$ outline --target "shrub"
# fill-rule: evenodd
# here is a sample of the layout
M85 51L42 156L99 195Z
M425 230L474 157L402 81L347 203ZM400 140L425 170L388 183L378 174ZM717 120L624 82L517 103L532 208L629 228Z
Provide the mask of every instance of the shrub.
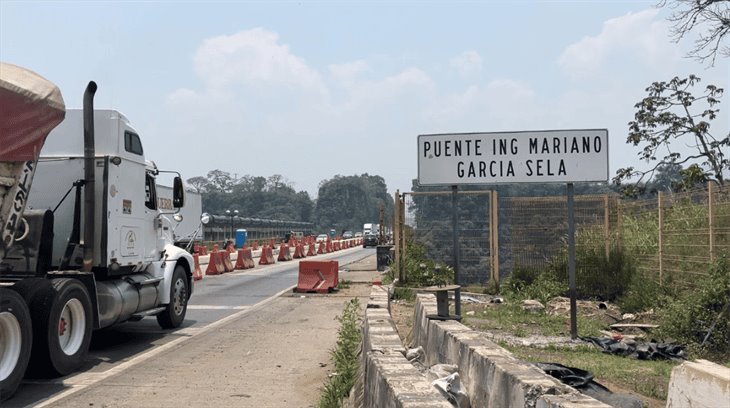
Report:
M655 280L638 273L632 277L628 286L622 295L617 299L617 303L623 312L630 313L634 313L662 307L666 304L668 300L674 296L673 291L674 286L670 284L661 285Z
M360 306L357 297L346 304L342 316L337 318L341 324L338 334L338 340L331 356L334 363L335 373L324 386L320 399L319 406L323 408L338 408L342 406L343 399L347 397L355 381L359 365L358 352L361 341L361 333L358 320Z
M576 245L576 289L580 298L614 301L626 291L636 273L631 257L618 246L611 247L606 257L604 243L597 244L594 242L589 245ZM549 267L549 272L558 282L568 282L568 259L565 251L551 260Z
M541 273L539 268L522 265L515 265L510 276L505 280L504 287L507 292L516 294L522 292L527 287L533 284L533 283Z
M393 297L394 299L405 300L411 302L415 301L416 295L412 289L408 288L398 287L394 287Z
M730 349L730 281L730 261L725 253L711 268L709 276L699 280L696 289L680 298L676 298L667 307L660 311L660 326L656 334L663 338L686 344L690 351L702 357L724 356L726 360Z
M403 264L407 284L413 287L417 287L441 285L445 285L453 282L453 269L449 266L437 263L432 260L427 258L425 247L422 245L414 242L410 242L406 247Z

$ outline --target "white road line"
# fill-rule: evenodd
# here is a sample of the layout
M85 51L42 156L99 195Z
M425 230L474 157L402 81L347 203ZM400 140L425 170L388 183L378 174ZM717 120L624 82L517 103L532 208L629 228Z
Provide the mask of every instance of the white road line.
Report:
M37 405L28 405L25 407L34 407L39 408L51 406L59 401L85 389L101 381L105 380L171 349L189 340L212 330L226 324L260 308L284 294L291 291L296 286L292 286L268 298L261 301L250 307L246 308L215 322L196 330L183 329L188 331L192 335L179 337L169 342L137 356L108 370L101 373L81 373L67 378L62 381L63 385L70 384L71 388L43 401L43 402Z
M244 310L250 308L250 306L234 306L214 305L188 305L188 310Z

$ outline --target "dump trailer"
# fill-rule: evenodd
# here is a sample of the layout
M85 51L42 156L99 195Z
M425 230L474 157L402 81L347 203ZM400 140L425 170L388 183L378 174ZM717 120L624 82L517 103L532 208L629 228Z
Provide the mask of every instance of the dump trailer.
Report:
M93 110L93 98L98 86L91 81L84 92L83 110L66 110L60 91L55 85L30 70L0 62L0 400L6 400L14 394L24 375L47 377L70 374L85 362L93 330L154 315L162 328L175 328L183 323L193 286L191 255L175 245L172 231L181 218L177 212L186 202L181 176L175 172L171 209L159 208L155 182L161 171L145 157L140 136L121 113L113 110Z

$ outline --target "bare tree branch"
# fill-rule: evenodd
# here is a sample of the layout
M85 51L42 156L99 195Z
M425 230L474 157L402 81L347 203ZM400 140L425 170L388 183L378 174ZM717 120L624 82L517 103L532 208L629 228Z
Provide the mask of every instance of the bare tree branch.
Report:
M693 31L700 30L697 34L693 49L689 51L687 56L698 60L704 63L708 61L710 66L714 66L718 53L722 56L726 57L730 56L730 46L723 40L730 31L730 0L660 0L657 7L668 7L676 11L667 19L674 24L671 33L674 42L678 42Z

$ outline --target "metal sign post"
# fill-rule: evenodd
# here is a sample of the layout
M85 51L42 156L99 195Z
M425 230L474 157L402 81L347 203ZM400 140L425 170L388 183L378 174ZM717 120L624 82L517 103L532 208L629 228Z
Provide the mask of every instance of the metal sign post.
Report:
M453 240L454 280L454 284L458 286L460 285L459 274L459 263L458 216L457 195L458 189L458 185L452 185L452 193L451 197L452 211L452 222ZM460 317L461 315L460 290L455 290L455 315Z
M577 296L576 285L576 262L575 258L576 254L575 245L575 233L574 210L574 187L573 183L567 183L567 200L568 222L568 261L569 283L570 309L570 317L571 339L577 339L577 309L576 300Z

